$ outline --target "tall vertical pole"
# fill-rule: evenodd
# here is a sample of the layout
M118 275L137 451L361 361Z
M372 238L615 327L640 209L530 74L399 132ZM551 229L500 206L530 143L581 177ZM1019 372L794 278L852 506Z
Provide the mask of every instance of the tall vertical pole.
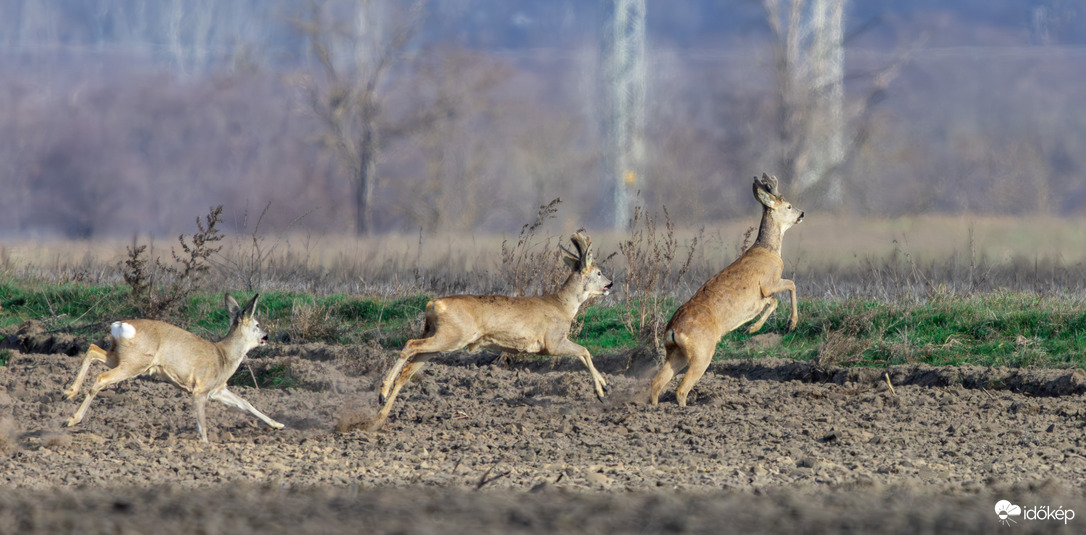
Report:
M604 182L612 184L613 203L612 226L623 230L629 225L631 217L631 200L643 177L646 85L645 36L645 0L602 0L604 28L601 37L602 104L601 109L604 145L602 162Z

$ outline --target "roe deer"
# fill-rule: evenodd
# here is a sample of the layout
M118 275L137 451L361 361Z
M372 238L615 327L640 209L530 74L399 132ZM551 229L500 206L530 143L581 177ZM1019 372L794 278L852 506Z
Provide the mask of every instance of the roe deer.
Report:
M396 396L405 383L430 359L439 353L467 347L469 351L484 348L513 352L547 355L575 355L584 363L591 375L597 396L602 401L608 388L605 379L595 368L589 350L567 339L571 324L583 303L593 296L609 294L613 282L605 277L594 261L589 238L582 230L570 237L577 253L560 246L565 261L572 271L557 293L536 297L521 297L458 295L431 300L426 306L423 338L409 340L382 383L379 400L384 405L372 425L379 426L387 417Z
M218 342L213 343L178 327L159 321L145 319L114 322L111 326L112 346L108 353L93 343L85 354L75 382L63 392L69 400L78 394L92 361L101 361L111 368L97 377L86 398L66 425L72 426L80 422L95 396L105 387L145 373L168 381L193 394L198 433L202 442L208 442L205 412L207 399L215 399L231 407L250 412L276 430L285 427L258 410L245 400L227 389L226 383L237 369L248 351L267 342L267 336L254 316L259 295L255 295L244 308L240 308L236 300L227 293L225 301L231 321L227 335Z
M777 178L763 174L761 179L754 178L753 195L764 207L756 242L730 265L711 278L684 304L678 308L665 328L666 361L653 379L649 394L650 404L657 404L660 392L675 375L687 366L687 371L676 392L677 403L685 407L689 392L704 373L712 360L716 345L723 335L756 318L748 332L753 333L759 330L779 304L775 294L786 291L790 293L791 309L788 332L796 327L798 319L795 285L792 280L782 279L783 263L780 254L784 231L802 220L804 214L777 192Z

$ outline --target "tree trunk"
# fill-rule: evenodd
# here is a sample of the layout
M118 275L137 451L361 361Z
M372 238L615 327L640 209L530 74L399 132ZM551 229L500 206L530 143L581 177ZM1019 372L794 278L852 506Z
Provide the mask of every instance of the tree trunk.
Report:
M364 122L359 143L359 154L358 177L355 194L356 226L356 235L361 236L368 235L373 229L370 221L369 204L377 172L378 145L377 141L378 137L377 129L374 118L366 118Z

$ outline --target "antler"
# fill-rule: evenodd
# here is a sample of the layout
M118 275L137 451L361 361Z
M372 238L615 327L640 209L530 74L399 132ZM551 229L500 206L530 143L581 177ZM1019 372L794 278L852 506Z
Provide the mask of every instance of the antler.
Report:
M756 177L754 178L756 187L759 185L774 196L779 195L778 188L778 181L777 177L768 175L768 174L764 172L761 178Z
M566 256L567 261L580 270L592 263L592 252L590 248L591 241L589 236L585 233L584 229L581 229L571 237L571 241L576 249L576 254L560 244L560 248Z

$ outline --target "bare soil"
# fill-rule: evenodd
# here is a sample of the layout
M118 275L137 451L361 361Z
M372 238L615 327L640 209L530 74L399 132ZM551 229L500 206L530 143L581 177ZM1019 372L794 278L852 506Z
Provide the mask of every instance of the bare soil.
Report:
M640 402L656 361L642 353L597 356L596 364L612 384L607 402L596 401L587 372L573 359L453 353L434 360L401 394L386 426L374 432L363 427L377 411L376 386L396 353L382 348L317 345L278 346L257 351L247 363L256 374L285 369L291 388L231 387L286 428L277 431L220 404L209 404L210 445L198 443L190 397L170 384L139 378L102 393L78 427L61 427L82 398L69 402L60 394L79 366L78 352L61 340L9 340L11 361L0 369L0 533L573 533L819 533L829 531L867 533L1028 533L1081 532L1086 521L1085 375L1082 371L901 366L886 369L822 368L808 363L779 360L737 360L717 362L696 387L685 410L674 404L674 382L655 408ZM1004 529L993 507L1004 499L1022 507L1075 512L1068 522L1017 517Z

